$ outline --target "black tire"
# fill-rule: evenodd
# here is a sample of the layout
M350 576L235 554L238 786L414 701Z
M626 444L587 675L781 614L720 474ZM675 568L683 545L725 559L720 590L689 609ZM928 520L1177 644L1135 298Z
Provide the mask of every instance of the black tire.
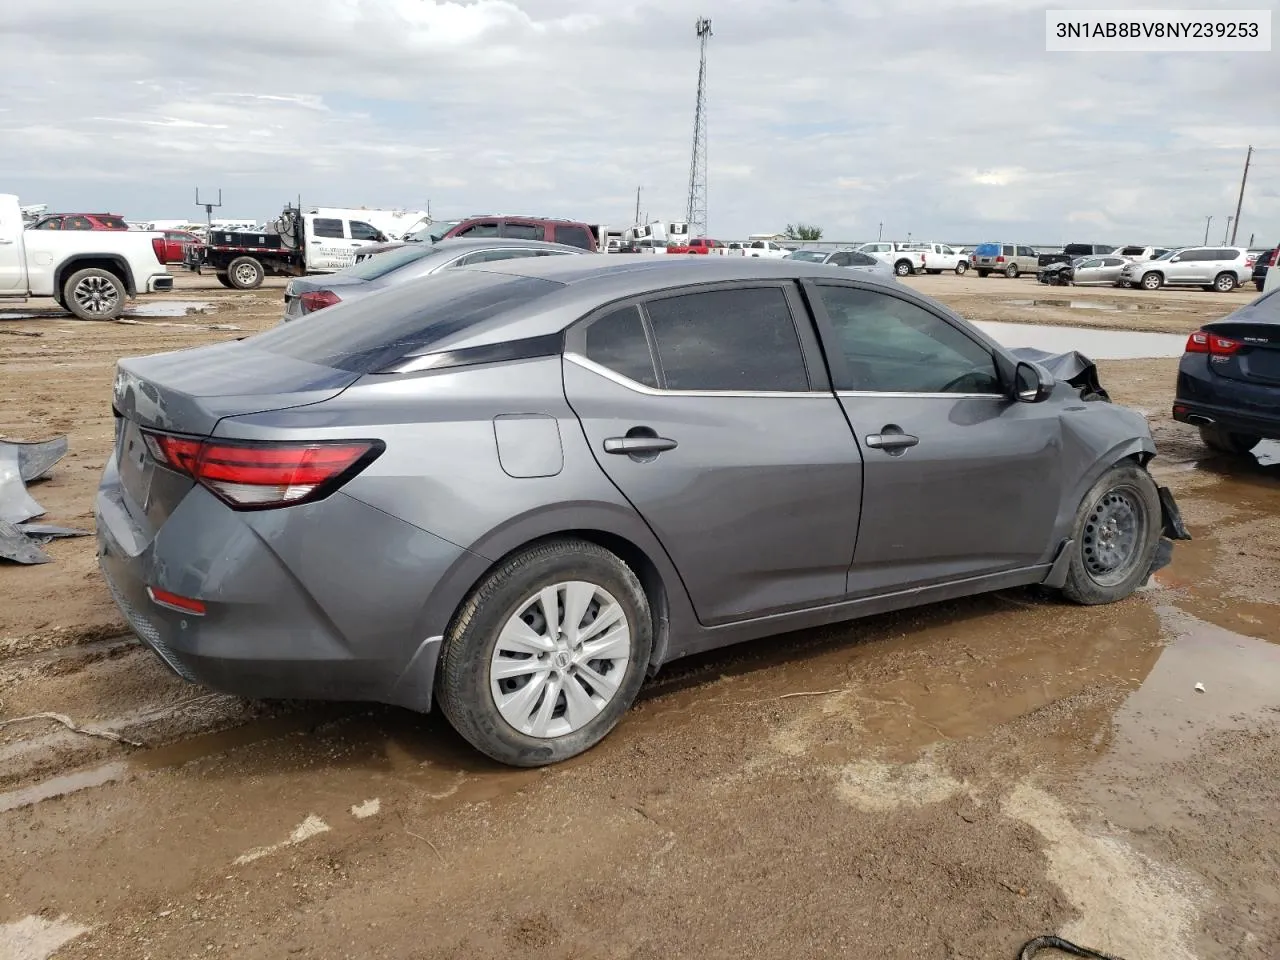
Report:
M124 308L127 293L124 283L115 274L101 268L87 268L72 273L63 284L62 295L62 305L77 318L83 320L115 320L120 316Z
M1206 446L1215 451L1232 455L1247 455L1262 441L1260 436L1230 432L1219 425L1210 425L1206 424L1199 426L1201 440Z
M1005 276L1010 279L1016 279L1019 275L1019 269L1017 265L1011 263L1005 268L1004 273Z
M1093 486L1082 500L1075 518L1069 570L1062 592L1067 599L1082 605L1095 605L1115 602L1128 596L1145 583L1162 533L1162 510L1156 485L1146 470L1129 461L1110 468ZM1126 511L1133 520L1132 542L1130 548L1121 550L1123 556L1108 567L1114 555L1109 555L1106 534L1101 528L1111 519L1124 516Z
M991 270L978 268L977 271L979 278L986 278L989 274Z
M965 275L968 269L967 263L961 260L954 269L957 276L961 276Z
M905 276L913 274L913 267L910 261L904 259L896 262L894 266L894 271L897 276Z
M1256 291L1260 293L1264 291L1265 284L1265 280L1255 280L1254 283Z
M1238 278L1233 274L1229 272L1221 272L1216 277L1212 288L1218 292L1223 293L1232 292L1239 284Z
M1158 271L1149 271L1142 276L1140 283L1142 289L1149 291L1159 290L1163 283L1163 277Z
M940 269L927 269L926 273L930 275L940 275L943 271Z
M228 285L234 289L246 290L255 289L261 285L265 277L265 272L260 262L255 258L248 256L240 256L229 262L227 270Z
M217 271L215 275L219 283L225 287L231 288L232 284L226 271Z
M520 767L534 767L562 761L588 750L608 734L632 704L644 680L652 648L652 624L648 599L636 574L614 554L593 543L574 539L549 541L511 555L474 589L457 613L444 641L437 690L442 711L462 737L483 753L499 762ZM593 718L578 729L556 738L538 738L518 731L505 720L494 701L489 674L491 659L502 627L544 587L570 580L584 580L607 590L624 610L631 633L631 647L626 671L612 700Z

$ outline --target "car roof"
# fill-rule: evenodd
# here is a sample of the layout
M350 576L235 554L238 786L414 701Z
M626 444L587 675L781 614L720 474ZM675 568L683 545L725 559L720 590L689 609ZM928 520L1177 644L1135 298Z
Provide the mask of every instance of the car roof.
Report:
M440 240L432 244L425 244L423 248L433 251L453 251L478 248L491 249L512 247L523 248L532 248L566 251L585 254L590 251L564 244L534 240L525 240L514 238L480 238L458 237Z
M625 296L687 284L748 280L768 280L831 277L835 275L824 265L798 260L775 260L755 258L699 258L674 255L611 254L572 258L529 258L493 262L462 268L551 280L568 285L579 285ZM896 290L902 285L885 281L886 287Z

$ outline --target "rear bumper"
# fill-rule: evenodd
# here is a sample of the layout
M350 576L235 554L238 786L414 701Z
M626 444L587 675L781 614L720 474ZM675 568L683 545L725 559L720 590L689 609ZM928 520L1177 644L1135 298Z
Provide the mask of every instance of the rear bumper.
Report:
M146 284L146 293L153 293L163 291L172 291L174 284L174 280L172 276L167 273L149 277Z
M422 711L430 709L435 669L447 618L432 592L471 556L454 545L340 493L314 504L259 513L236 513L201 488L193 488L151 538L137 521L111 460L95 500L99 565L113 598L137 635L181 678L237 696L278 699L362 700L394 704ZM203 617L156 604L147 591L149 586L206 603Z
M1172 415L1174 420L1194 425L1217 425L1231 432L1260 436L1265 439L1280 439L1280 387L1234 380L1218 376L1207 369L1207 360L1201 355L1187 355L1180 363Z

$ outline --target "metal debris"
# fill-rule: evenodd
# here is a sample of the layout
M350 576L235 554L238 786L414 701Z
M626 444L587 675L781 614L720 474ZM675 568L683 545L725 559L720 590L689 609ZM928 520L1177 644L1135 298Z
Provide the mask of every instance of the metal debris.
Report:
M0 520L0 559L28 565L51 562L52 558L41 549L37 541L28 537L14 524Z
M0 559L25 564L49 563L52 558L39 548L54 538L88 536L91 531L48 524L26 522L44 515L44 508L27 492L26 483L44 478L68 450L67 436L61 436L51 440L38 442L0 441Z
M0 520L12 523L20 523L42 515L45 510L29 495L21 472L19 452L16 445L4 444L0 449Z
M17 449L19 469L23 481L29 483L45 476L54 465L65 456L68 450L68 438L64 435L47 441L29 442L4 440L0 441L0 448L13 447Z

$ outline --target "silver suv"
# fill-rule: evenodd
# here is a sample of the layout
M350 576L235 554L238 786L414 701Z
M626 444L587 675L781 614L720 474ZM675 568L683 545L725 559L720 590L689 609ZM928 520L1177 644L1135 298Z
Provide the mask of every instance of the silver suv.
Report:
M1200 286L1207 290L1229 292L1250 279L1252 274L1251 267L1247 263L1247 249L1238 247L1202 247L1172 249L1156 259L1127 263L1122 270L1119 281L1121 285L1139 286L1147 290L1156 290L1164 286Z
M992 273L999 273L1010 278L1015 278L1022 273L1036 274L1039 266L1038 256L1031 246L1005 243L988 242L979 244L969 256L970 268L976 270L979 277L986 277Z

